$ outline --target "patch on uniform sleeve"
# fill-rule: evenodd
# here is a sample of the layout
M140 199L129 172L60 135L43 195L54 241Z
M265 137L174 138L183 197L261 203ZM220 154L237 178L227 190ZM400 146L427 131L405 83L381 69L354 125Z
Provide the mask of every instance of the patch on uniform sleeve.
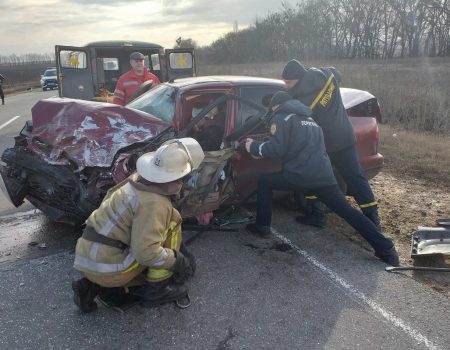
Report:
M272 123L270 127L270 132L273 136L276 132L277 130L277 125L274 123Z

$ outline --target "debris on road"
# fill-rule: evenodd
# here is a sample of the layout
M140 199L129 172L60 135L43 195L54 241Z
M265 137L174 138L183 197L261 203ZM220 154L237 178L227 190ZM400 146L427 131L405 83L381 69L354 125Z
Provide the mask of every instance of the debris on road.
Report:
M411 253L411 257L413 258L421 256L428 256L438 254L446 255L450 255L450 229L446 229L445 227L420 227L412 234Z

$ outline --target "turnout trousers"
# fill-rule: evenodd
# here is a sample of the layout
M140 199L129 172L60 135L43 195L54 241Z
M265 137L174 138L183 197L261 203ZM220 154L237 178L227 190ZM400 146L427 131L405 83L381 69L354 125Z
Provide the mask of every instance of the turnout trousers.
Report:
M344 219L348 223L371 245L376 252L384 252L390 249L394 246L391 240L385 237L379 229L374 224L374 223L359 211L350 205L341 191L338 185L310 188L303 188L299 185L287 181L281 172L277 172L261 176L258 181L257 198L257 207L256 224L262 226L270 226L272 213L272 196L274 190L281 191L302 191L313 192L321 202L328 206L328 208Z
M85 277L92 282L104 287L110 288L115 287L130 287L142 285L154 282L159 282L170 278L173 274L173 272L166 269L154 268L147 267L136 262L131 267L124 271L112 274L106 274L102 275L89 273L85 272ZM182 236L181 235L181 228L174 223L172 223L170 227L164 233L163 241L161 243L163 247L172 249L178 251L180 250Z
M347 190L350 196L354 197L359 206L364 212L368 212L372 210L377 210L377 202L367 179L363 176L357 154L356 144L355 144L342 150L328 154L333 166L337 168L347 186Z

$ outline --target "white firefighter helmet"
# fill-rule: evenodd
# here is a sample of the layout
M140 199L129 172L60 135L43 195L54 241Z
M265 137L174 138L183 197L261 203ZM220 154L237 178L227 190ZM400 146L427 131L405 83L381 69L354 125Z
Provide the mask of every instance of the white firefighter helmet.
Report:
M158 183L165 183L177 180L183 177L199 167L204 158L204 154L202 149L198 142L192 138L183 138L166 141L154 152L146 153L139 157L136 165L138 174L148 181Z

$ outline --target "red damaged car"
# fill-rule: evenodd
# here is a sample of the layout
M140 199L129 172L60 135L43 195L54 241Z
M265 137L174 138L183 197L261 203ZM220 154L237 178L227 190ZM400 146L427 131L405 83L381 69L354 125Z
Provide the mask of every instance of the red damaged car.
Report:
M26 199L55 221L76 224L82 223L93 210L97 208L108 189L123 180L135 170L135 161L143 153L154 150L167 139L189 136L196 138L205 150L206 157L200 168L186 178L178 205L183 217L191 217L217 209L222 206L242 202L255 191L257 176L280 169L280 163L267 159L255 160L240 147L239 141L246 136L262 140L269 135L267 124L267 102L275 91L285 90L285 85L281 80L235 76L206 76L179 80L162 84L138 97L125 107L104 103L61 98L52 98L39 101L32 109L32 121L27 121L21 132L15 139L14 147L5 150L2 156L0 185L11 202L18 208ZM378 152L378 124L381 120L380 109L376 98L368 92L342 88L341 93L355 131L360 160L365 176L371 178L381 170L384 158Z

